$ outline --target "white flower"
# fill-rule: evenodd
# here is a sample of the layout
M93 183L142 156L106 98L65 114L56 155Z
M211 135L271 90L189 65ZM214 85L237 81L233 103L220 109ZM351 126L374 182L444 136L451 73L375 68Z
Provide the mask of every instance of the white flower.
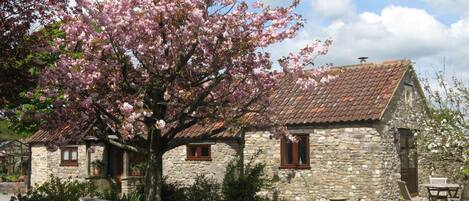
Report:
M166 125L166 122L163 120L158 120L155 124L155 128L159 129L163 129Z

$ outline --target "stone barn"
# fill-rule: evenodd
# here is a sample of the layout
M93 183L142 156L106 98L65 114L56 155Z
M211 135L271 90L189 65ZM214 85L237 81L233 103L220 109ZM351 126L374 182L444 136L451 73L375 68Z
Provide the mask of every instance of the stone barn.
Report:
M266 175L277 180L272 187L261 192L265 197L289 200L326 200L332 197L346 197L350 200L399 200L398 180L404 180L411 194L415 196L422 190L418 183L424 183L428 176L425 161L415 145L414 134L422 126L413 115L417 113L426 114L427 109L423 94L409 59L379 63L369 63L331 68L328 73L336 74L338 78L320 85L314 90L303 89L295 83L283 82L279 90L272 93L272 103L269 109L273 110L276 119L286 125L291 133L299 139L295 142L284 139L275 139L268 130L256 129L241 129L243 132L219 135L215 138L175 148L165 154L163 170L169 181L174 181L190 184L197 175L203 174L222 181L227 162L241 156L245 161L260 151L255 160L266 164ZM53 131L43 130L39 131L29 139L31 150L31 184L39 184L47 180L49 173L61 177L71 177L81 179L90 178L97 175L114 180L125 194L142 178L135 172L142 160L139 156L102 142L91 133L81 140L55 149L48 149L46 145L58 139L69 131L65 128ZM197 132L190 130L180 137L190 137L197 136ZM94 167L99 165L103 168L100 174L95 174Z

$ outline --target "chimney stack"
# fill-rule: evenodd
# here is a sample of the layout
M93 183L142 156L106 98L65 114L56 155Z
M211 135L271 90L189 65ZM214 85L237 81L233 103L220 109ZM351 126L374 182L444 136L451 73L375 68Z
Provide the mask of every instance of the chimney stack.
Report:
M360 60L360 64L365 64L367 61L368 57L359 57L358 59Z

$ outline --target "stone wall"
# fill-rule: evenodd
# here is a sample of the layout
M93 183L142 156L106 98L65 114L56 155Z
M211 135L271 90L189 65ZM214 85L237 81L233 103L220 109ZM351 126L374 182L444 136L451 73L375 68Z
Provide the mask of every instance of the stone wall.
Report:
M382 176L386 176L386 185L391 189L396 189L392 192L399 192L396 183L401 178L400 171L401 163L398 155L397 148L399 142L395 132L395 128L404 128L413 130L414 135L418 130L420 135L425 135L425 128L423 128L422 118L427 118L426 104L424 99L419 92L417 79L412 72L408 72L399 86L385 113L381 122L376 125L377 129L383 137L383 146L389 154L382 159L389 162L387 165L391 168L383 168L388 171ZM418 184L429 183L430 170L426 155L421 147L417 143L418 163ZM411 101L406 102L405 97L405 88L412 88L412 96ZM419 194L421 197L425 197L427 193L426 189L419 185ZM396 193L395 197L400 195ZM415 136L416 140L419 136Z
M37 144L33 144L35 145L31 145L31 171L30 175L31 185L33 186L37 184L41 184L48 179L48 175L50 175L50 170L48 167L48 153L47 148L43 145Z
M187 185L193 183L197 175L204 175L215 179L220 182L221 182L224 176L226 165L231 161L237 157L240 149L238 141L234 140L228 140L224 141L215 141L205 143L207 144L211 144L211 161L186 161L186 146L180 146L165 153L163 157L163 175L167 177L168 182L176 182Z
M388 190L383 185L382 173L383 161L380 159L383 154L381 145L381 139L378 132L373 128L368 125L349 125L346 127L330 127L310 129L302 129L298 130L294 128L290 130L301 133L309 133L310 149L310 169L301 170L285 169L280 169L280 140L270 139L270 133L261 131L253 132L247 132L245 135L245 150L244 148L245 159L248 159L260 149L262 153L257 157L256 162L261 162L266 164L266 172L268 177L280 179L274 185L272 189L266 190L262 193L269 197L277 197L289 200L327 200L333 197L346 197L350 200L390 200L382 197L383 193Z
M397 150L398 142L395 137L395 128L420 129L422 125L415 115L425 114L424 101L417 91L418 86L412 74L408 72L403 81L399 86L384 115L382 121L366 124L344 124L315 126L299 128L290 128L291 131L310 134L310 163L311 169L303 170L280 169L280 140L271 139L270 133L265 131L247 132L245 136L245 146L244 153L246 159L253 155L259 148L263 151L256 161L266 163L268 177L280 179L271 189L267 189L262 193L269 197L278 197L289 200L326 200L332 197L346 197L350 200L399 200L399 191L396 180L400 180L400 160ZM421 153L419 148L418 172L419 184L428 182L429 169L426 163L425 153ZM412 98L410 102L406 102L404 92L406 86L412 88ZM426 196L425 189L419 187L420 196Z
M83 180L89 176L89 162L96 159L103 159L105 155L104 152L104 145L100 143L89 146L94 150L90 155L91 160L88 159L88 154L86 145L82 144L78 145L70 145L78 147L78 166L60 166L61 158L61 153L60 148L53 150L49 149L42 144L35 144L31 145L31 185L34 186L40 185L48 180L51 175L61 178L67 179L68 178L74 179Z

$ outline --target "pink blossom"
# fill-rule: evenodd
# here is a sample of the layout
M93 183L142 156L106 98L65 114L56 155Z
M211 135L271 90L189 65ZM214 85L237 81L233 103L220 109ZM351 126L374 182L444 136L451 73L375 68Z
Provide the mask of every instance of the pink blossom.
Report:
M133 106L126 102L124 102L120 108L121 112L123 112L125 114L129 114L133 112Z
M288 7L270 7L258 2L250 5L232 0L201 1L197 0L134 0L112 1L77 0L77 8L64 11L60 15L65 20L61 27L65 34L65 39L55 40L56 48L50 49L60 56L55 68L45 69L41 79L41 87L47 90L62 90L46 96L63 101L57 94L68 94L66 101L56 112L58 120L72 122L83 122L100 115L106 121L107 125L120 132L123 137L147 133L151 127L155 127L166 133L195 119L201 124L208 124L221 121L229 123L236 122L249 111L260 108L255 121L249 122L256 125L271 126L276 137L289 134L286 127L272 119L265 109L270 103L270 93L275 90L280 80L287 79L311 90L321 82L326 82L334 78L325 75L323 70L313 65L317 56L327 53L331 41L313 41L306 47L285 56L279 63L283 70L281 74L272 72L273 64L270 54L264 51L266 47L296 36L300 28L304 26L303 18L294 12L297 1ZM63 53L76 51L79 46L79 56ZM218 10L223 4L232 9ZM305 68L317 69L305 71Z

